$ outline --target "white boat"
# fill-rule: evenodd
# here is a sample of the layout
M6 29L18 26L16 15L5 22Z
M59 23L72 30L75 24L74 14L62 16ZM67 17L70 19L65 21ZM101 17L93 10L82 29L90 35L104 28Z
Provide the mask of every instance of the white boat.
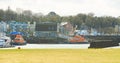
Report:
M11 46L11 41L10 37L5 36L1 36L3 37L0 37L0 47L2 48L11 47L12 45Z

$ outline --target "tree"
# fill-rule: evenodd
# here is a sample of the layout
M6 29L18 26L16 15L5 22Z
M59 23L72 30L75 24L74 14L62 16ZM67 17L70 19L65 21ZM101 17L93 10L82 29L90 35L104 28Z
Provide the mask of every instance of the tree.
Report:
M4 19L4 13L5 13L1 8L0 11L0 21L3 21Z
M6 21L10 21L15 20L15 19L17 16L17 14L9 8L5 11L4 16L4 20Z
M60 16L58 15L54 12L52 12L48 13L48 15L46 17L47 21L58 22L62 21L61 20Z

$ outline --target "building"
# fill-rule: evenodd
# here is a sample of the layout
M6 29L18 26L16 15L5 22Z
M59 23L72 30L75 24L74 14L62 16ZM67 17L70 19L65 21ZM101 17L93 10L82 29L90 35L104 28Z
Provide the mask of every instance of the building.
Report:
M36 22L35 24L35 21L32 25L30 22L22 22L12 21L8 23L9 25L9 30L10 34L12 32L22 32L25 36L29 36L29 35L34 33L35 29Z
M6 23L2 21L0 23L0 32L6 32L7 30L7 23Z
M70 22L62 22L60 25L62 29L63 26L65 32L66 31L67 31L67 35L73 35L75 30L73 26Z

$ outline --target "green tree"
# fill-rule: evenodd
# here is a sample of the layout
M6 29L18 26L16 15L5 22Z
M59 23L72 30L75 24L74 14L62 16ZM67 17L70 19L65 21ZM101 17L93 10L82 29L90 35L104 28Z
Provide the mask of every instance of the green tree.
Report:
M61 20L60 16L58 15L54 12L52 12L48 13L48 15L46 17L47 21L58 22L62 21Z
M4 10L0 9L0 21L4 21L4 12L5 14Z

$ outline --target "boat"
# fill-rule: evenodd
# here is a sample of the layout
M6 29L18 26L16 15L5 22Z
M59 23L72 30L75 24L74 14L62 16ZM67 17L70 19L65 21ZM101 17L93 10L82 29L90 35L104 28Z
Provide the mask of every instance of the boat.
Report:
M69 37L69 41L68 39L69 43L74 44L89 44L89 42L83 37L85 36L80 35L76 35L74 36L70 38Z
M18 34L14 36L16 37L12 40L11 44L12 42L12 45L26 45L27 43L22 36L23 35Z
M13 46L12 44L11 46L11 41L10 37L4 36L2 37L0 37L0 48L14 47Z

